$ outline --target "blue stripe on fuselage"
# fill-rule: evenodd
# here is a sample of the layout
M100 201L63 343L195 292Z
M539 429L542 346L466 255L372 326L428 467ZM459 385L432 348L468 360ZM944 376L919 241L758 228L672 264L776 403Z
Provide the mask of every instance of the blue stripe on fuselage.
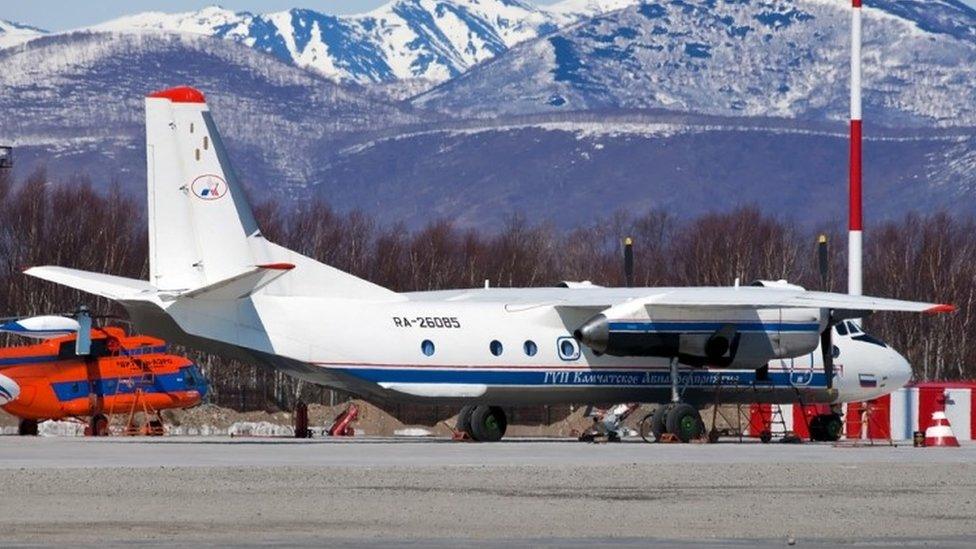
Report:
M61 382L50 384L59 401L63 402L81 398L87 398L90 392L100 396L109 396L129 394L134 393L137 389L145 393L166 393L195 390L201 393L201 397L205 396L208 389L206 382L198 375L193 376L195 384L188 383L187 368L182 368L176 373L149 376L144 380L137 376L131 377L110 378Z
M349 375L375 383L475 384L494 386L623 386L670 387L670 373L662 370L598 370L534 369L521 371L505 370L470 369L376 368L334 368ZM766 380L758 381L755 370L739 370L735 371L693 371L680 373L680 384L688 386L749 385L793 386L790 371L770 372ZM801 385L816 387L826 385L824 372L812 372L812 379ZM803 371L804 381L810 377L810 372Z
M609 322L609 331L614 332L666 333L714 332L728 325L733 325L738 332L818 332L820 327L818 323L773 323L751 322L682 322L659 321L634 321L630 322Z

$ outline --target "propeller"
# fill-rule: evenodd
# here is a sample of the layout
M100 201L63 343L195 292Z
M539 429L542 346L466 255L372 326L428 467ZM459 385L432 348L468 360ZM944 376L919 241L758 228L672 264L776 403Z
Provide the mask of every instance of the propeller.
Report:
M828 310L828 321L824 330L821 334L821 347L824 370L828 390L833 388L834 366L833 341L833 328L836 323L833 310ZM817 251L817 256L818 268L821 279L821 289L829 292L829 251L828 238L824 233L818 236Z
M829 284L829 249L827 236L825 234L821 234L818 239L817 250L818 264L821 281L821 287L822 291L830 291Z
M828 312L828 321L825 329L821 334L821 346L824 370L828 390L833 388L834 366L833 341L833 330L834 324L832 312Z
M624 241L624 267L625 283L626 287L633 287L634 258L633 253L633 241L631 237L627 237Z

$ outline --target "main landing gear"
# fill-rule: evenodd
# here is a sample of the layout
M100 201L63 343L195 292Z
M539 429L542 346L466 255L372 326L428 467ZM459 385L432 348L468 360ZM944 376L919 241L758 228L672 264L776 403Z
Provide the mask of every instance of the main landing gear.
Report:
M468 435L472 440L480 442L496 442L502 439L507 429L507 417L502 407L485 405L471 406L463 406L459 413L456 426L457 431Z
M698 410L687 403L672 403L660 406L642 420L640 426L640 435L647 442L658 442L671 437L681 442L687 442L700 438L705 432L704 423Z
M698 410L689 404L680 402L678 371L678 357L673 357L670 364L671 394L671 403L660 406L642 420L640 426L640 433L643 439L648 442L656 442L672 437L682 442L687 442L701 437L704 433L704 423Z
M31 419L21 419L19 423L18 430L18 434L21 436L38 436L38 421Z

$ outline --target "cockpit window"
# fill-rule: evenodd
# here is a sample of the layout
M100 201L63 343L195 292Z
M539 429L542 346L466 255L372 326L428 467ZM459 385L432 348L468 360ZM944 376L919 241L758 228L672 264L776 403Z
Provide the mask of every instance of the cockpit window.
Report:
M836 325L836 329L838 334L842 336L848 336L848 331L847 324L848 323L844 322Z
M866 333L862 332L862 333L858 335L853 337L854 340L869 343L883 347L887 348L888 346L884 342L877 338Z
M857 324L849 320L846 324L847 324L849 333L853 336L859 334L864 333Z

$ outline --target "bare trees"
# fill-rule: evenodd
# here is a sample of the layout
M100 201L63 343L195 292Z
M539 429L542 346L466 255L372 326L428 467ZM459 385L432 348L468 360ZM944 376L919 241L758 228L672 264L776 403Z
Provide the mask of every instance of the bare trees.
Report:
M627 236L635 237L635 284L643 286L682 285L730 285L738 277L744 285L756 279L784 279L816 289L821 286L814 255L815 235L751 207L689 219L664 211L651 211L636 217L622 213L573 230L562 230L515 215L497 232L476 232L440 219L413 231L393 220L375 220L357 212L339 213L323 202L312 202L287 212L272 204L260 205L255 213L266 237L338 268L400 292L481 286L488 279L492 286L547 286L563 280L589 280L601 285L623 285L621 240ZM147 246L142 204L114 189L97 193L84 178L53 186L41 170L16 185L0 170L0 315L35 314L70 310L83 301L101 311L120 312L111 304L23 276L19 270L27 265L55 264L137 278L147 278ZM867 319L868 328L909 356L919 379L976 378L976 220L937 215L912 215L871 228L866 241L866 291L871 294L908 299L948 301L959 306L959 313L936 318L880 314ZM195 353L209 376L217 403L242 408L289 405L300 396L310 401L326 401L335 396L322 388L296 382L278 373ZM843 280L843 247L835 242L831 279Z

